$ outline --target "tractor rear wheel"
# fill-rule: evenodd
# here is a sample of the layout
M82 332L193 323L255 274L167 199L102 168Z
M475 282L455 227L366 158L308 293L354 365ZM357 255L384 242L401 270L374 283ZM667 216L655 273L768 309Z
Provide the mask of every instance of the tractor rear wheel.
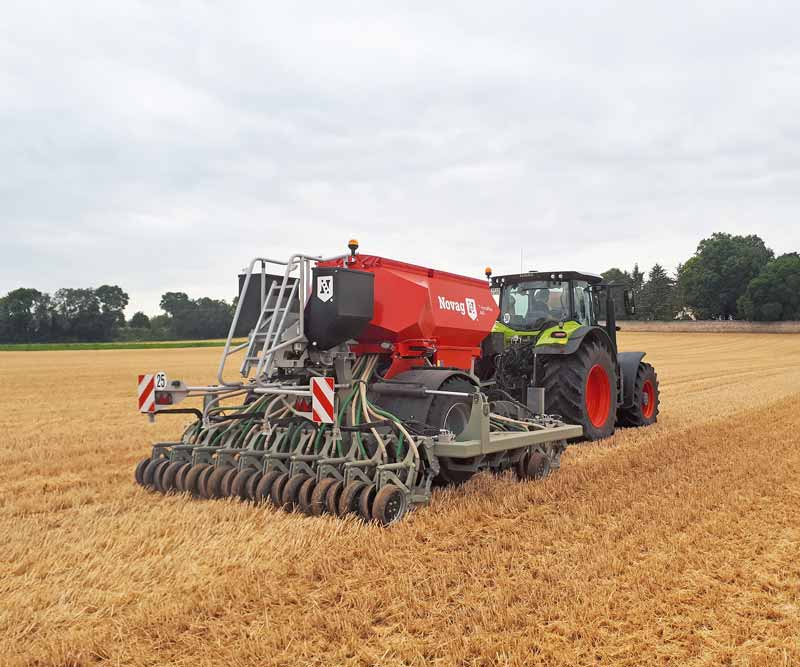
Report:
M544 366L542 385L545 389L546 413L560 415L568 423L577 424L583 427L585 440L597 440L611 436L614 432L617 410L615 365L610 351L598 342L583 342L576 352L567 356L547 356Z
M654 369L649 363L640 363L634 384L633 397L633 404L629 407L620 406L617 424L624 427L638 427L652 424L657 421L660 400L658 378Z

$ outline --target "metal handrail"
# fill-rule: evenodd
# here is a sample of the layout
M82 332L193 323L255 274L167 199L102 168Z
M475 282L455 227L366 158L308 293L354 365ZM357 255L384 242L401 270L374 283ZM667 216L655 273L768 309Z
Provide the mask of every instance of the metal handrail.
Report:
M266 264L285 267L284 276L279 289L257 367L256 384L261 387L267 386L266 378L271 371L275 353L280 350L293 344L306 341L304 334L304 306L311 292L312 263L345 259L349 256L345 254L325 258L297 253L291 256L287 262L263 257L253 258L247 268L244 281L233 318L219 364L217 378L221 386L236 387L241 386L241 382L227 382L224 377L226 361L229 356L243 349L252 347L259 330L264 325L264 317L277 281L273 281L269 291L270 295L266 295ZM255 327L250 333L247 342L232 347L232 343L255 266L261 262L261 311ZM275 341L281 334L292 304L296 298L298 304L299 334L286 341L270 345L270 341ZM246 358L240 370L242 377L248 377L251 365ZM288 297L284 305L284 295L291 279L293 284ZM299 275L295 278L292 273L299 268ZM280 322L276 316L281 311Z

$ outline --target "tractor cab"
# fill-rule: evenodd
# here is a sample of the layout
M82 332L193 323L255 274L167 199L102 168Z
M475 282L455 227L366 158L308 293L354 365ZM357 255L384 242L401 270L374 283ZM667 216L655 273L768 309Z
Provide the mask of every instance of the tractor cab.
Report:
M492 277L491 282L492 289L498 298L500 311L496 331L506 329L522 334L536 332L559 323L574 322L580 325L597 326L601 309L598 297L603 283L601 276L573 271L557 272L538 272Z
M622 291L624 311L629 315L635 312L633 292L623 284L607 283L601 276L577 271L560 271L556 272L532 271L526 273L491 277L491 287L499 306L499 314L492 332L505 334L506 338L522 339L533 336L537 337L540 344L564 344L577 329L581 335L587 328L603 327L615 351L617 346L616 299Z

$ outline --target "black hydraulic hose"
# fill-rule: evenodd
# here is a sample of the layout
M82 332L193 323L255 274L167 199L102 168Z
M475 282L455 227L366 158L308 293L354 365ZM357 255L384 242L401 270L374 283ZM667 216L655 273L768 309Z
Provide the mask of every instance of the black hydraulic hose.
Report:
M198 419L202 419L203 415L199 409L195 408L176 408L172 409L157 410L155 414L192 414L197 415Z
M255 411L257 412L241 413L236 413L228 415L218 416L212 416L208 419L213 422L220 422L245 419L250 418L263 418L267 411Z

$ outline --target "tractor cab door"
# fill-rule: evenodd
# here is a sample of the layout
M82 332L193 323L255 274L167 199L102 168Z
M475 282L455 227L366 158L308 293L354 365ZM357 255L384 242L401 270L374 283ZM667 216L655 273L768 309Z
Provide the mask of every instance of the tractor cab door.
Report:
M593 326L597 324L598 300L596 292L587 281L572 280L571 282L574 319L585 326Z

